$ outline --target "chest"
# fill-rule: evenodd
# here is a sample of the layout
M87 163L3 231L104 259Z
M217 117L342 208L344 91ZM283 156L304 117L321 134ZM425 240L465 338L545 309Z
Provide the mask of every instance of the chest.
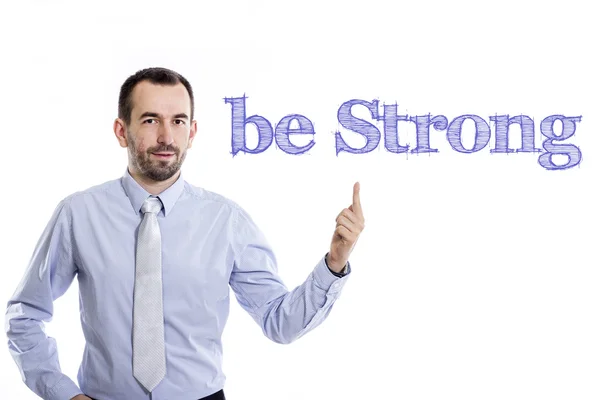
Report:
M231 248L231 230L229 220L208 214L179 216L175 214L167 217L158 216L160 231L162 279L165 300L174 299L190 305L218 302L229 295L229 279L233 264L233 254ZM137 235L141 219L132 213L114 213L81 215L74 229L74 238L77 255L80 285L86 290L105 298L111 298L128 307L132 302L135 279Z

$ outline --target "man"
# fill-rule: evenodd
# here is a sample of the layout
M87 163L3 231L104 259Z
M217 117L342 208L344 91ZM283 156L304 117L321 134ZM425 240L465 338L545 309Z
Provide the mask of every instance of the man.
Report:
M161 68L151 68L136 72L121 86L118 117L114 123L114 133L121 146L128 149L128 166L122 177L71 195L60 202L38 243L22 281L8 303L6 322L9 349L27 386L38 395L47 400L143 400L225 399L221 339L229 308L229 286L233 291L240 305L252 316L268 338L278 343L290 343L316 327L327 317L350 272L349 256L364 226L364 219L359 198L359 185L355 183L352 205L340 213L329 249L302 285L289 291L279 277L274 254L265 237L242 208L227 198L192 185L183 179L180 169L196 134L193 91L188 81L176 72ZM53 316L53 301L65 293L76 275L79 283L81 324L86 342L77 384L61 372L55 340L44 333L43 324Z

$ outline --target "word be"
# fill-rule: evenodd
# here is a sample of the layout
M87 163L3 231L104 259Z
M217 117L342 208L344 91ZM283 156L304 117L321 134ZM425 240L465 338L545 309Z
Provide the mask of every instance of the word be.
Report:
M383 121L384 148L392 153L437 153L438 149L430 148L430 130L445 131L449 145L456 151L462 153L475 153L485 148L491 140L491 129L489 124L478 115L468 114L459 116L450 121L443 115L425 115L413 116L397 114L397 104L383 104L383 113L380 113L379 100L369 101L354 99L344 103L339 107L337 115L339 124L346 129L361 135L366 139L366 144L361 148L352 148L344 140L338 130L335 134L336 156L341 152L360 154L371 152L378 147L382 136L379 128L370 122L352 115L353 106L361 106L367 108L373 121ZM573 144L562 143L574 135L576 130L576 123L581 121L581 116L567 117L563 115L551 115L543 119L540 124L540 132L545 138L541 145L544 150L535 147L534 133L535 129L534 121L528 116L495 115L488 118L495 124L495 147L490 150L491 153L541 153L537 162L544 168L550 170L562 170L574 167L580 163L582 155L580 149ZM274 138L278 147L288 154L304 154L315 145L314 136L308 144L298 147L291 143L289 138L290 134L315 135L313 123L305 116L298 114L286 115L278 122L274 130L269 120L259 115L246 116L246 96L223 99L232 107L232 152L233 156L241 152L252 154L262 153L271 146ZM398 142L398 122L414 123L416 127L416 147L412 149ZM462 126L467 119L475 123L475 140L472 148L465 148L462 139ZM521 133L521 147L517 149L509 148L508 137L509 128L511 124L519 125ZM253 124L258 132L258 143L255 149L249 149L246 144L246 124ZM555 155L563 155L568 158L565 164L555 164L551 157ZM560 121L560 135L555 131L556 121ZM298 128L290 128L293 121L298 124Z

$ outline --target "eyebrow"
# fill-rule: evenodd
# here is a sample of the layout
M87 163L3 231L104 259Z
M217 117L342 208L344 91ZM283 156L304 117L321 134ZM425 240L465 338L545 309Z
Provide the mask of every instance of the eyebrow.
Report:
M141 119L149 117L160 118L161 118L161 115L157 113L153 112L145 112L138 118ZM179 119L188 119L189 121L189 117L184 113L179 113L174 116L174 118Z

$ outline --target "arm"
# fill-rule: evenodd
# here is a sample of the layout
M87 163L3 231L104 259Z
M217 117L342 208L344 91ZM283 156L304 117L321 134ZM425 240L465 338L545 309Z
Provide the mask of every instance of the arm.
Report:
M73 281L76 271L71 240L71 230L68 204L64 199L57 207L38 242L27 269L15 292L8 302L5 320L9 351L20 371L24 383L37 395L48 400L61 400L70 399L83 393L71 379L61 372L57 351L56 341L44 333L44 322L51 321L53 313L53 301L63 295Z
M332 238L330 250L318 263L305 282L291 291L287 289L277 274L277 265L273 252L264 236L246 213L240 209L235 220L234 263L230 284L240 304L262 328L265 335L272 340L279 343L290 343L302 336L322 323L330 312L334 303L338 298L350 272L349 257L364 227L364 218L359 196L360 187L357 181L354 186L353 203L336 217L336 228Z
M348 263L345 277L337 277L328 267L325 256L320 259L307 278L301 285L289 291L278 275L278 268L275 256L265 237L246 212L239 210L237 215L234 245L235 257L233 270L231 275L230 284L240 305L247 311L262 329L265 336L277 343L288 344L299 338L322 323L330 312L335 301L339 298L340 292L348 277L350 270Z

